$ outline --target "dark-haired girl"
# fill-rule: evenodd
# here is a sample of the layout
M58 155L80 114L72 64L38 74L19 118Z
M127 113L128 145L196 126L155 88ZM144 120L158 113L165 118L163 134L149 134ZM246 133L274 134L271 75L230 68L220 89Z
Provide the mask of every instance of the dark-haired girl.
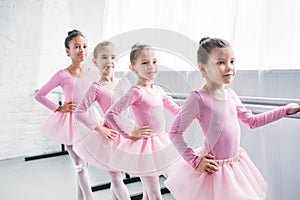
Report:
M88 174L86 162L79 157L73 150L73 145L75 141L75 132L77 131L73 113L77 105L80 101L86 89L90 83L85 82L79 83L82 76L84 75L83 64L88 54L86 37L78 30L71 30L65 40L65 49L67 54L71 59L71 64L64 69L58 71L44 86L40 88L35 97L37 101L38 101L52 111L52 112L43 124L42 128L48 137L58 143L66 145L68 152L74 163L77 176L78 193L77 198L79 200L93 200ZM62 88L64 95L65 103L62 105L58 105L45 96L58 86Z

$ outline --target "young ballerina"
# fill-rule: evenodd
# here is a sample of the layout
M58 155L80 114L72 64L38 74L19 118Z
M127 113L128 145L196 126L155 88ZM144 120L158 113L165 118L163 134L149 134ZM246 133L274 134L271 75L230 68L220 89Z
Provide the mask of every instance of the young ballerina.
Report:
M136 74L138 79L136 85L131 87L129 91L105 113L105 119L123 136L127 139L120 144L113 154L113 158L109 163L110 167L121 169L130 174L140 176L143 186L143 199L148 199L153 200L162 199L160 191L160 186L158 180L158 175L168 168L178 157L176 150L171 143L165 131L165 122L163 108L165 108L169 111L174 114L178 113L179 107L159 86L154 84L153 82L158 73L157 60L154 49L147 45L137 44L132 47L130 54L130 70ZM137 128L130 131L125 132L126 125L119 120L118 116L129 106L133 112L135 124Z
M72 149L76 137L75 132L77 131L74 118L73 113L81 97L84 93L89 83L83 83L80 78L83 76L83 65L88 53L86 37L78 30L69 31L65 41L65 48L67 55L71 58L72 62L67 68L59 71L42 87L38 91L35 97L35 99L52 111L52 112L43 124L42 128L48 137L56 142L66 145L69 154L74 162L77 174L78 193L77 198L79 200L93 200L88 174L86 162L81 159ZM47 98L47 94L59 86L62 88L64 94L65 102L61 107ZM78 83L82 83L82 86Z
M244 150L240 146L240 131L239 120L252 128L259 127L277 120L284 117L288 114L294 114L300 110L299 105L293 103L258 115L254 115L244 107L236 93L231 89L224 86L231 83L235 75L234 56L233 51L229 43L223 39L213 38L204 38L200 41L200 45L197 54L199 68L206 82L201 88L191 92L181 110L176 117L170 132L170 138L177 149L184 159L182 159L175 164L170 171L165 184L176 199L181 200L185 199L196 200L200 199L205 200L261 200L266 198L266 185L265 181ZM205 138L203 147L194 150L188 146L183 137L184 132L194 119L197 119L202 129Z
M111 192L113 200L129 200L130 196L128 190L123 181L123 173L118 171L113 170L108 167L107 163L112 155L114 149L124 139L115 131L111 127L107 122L103 123L106 128L103 127L102 122L96 121L88 117L85 113L92 106L94 102L98 103L103 113L105 113L112 104L121 94L126 92L129 88L129 83L126 82L126 79L119 79L114 76L114 71L117 61L114 44L109 41L102 41L95 47L93 57L93 62L99 70L101 75L100 80L93 83L76 109L75 114L76 119L88 127L92 131L84 132L78 132L79 136L79 142L74 145L74 150L79 156L83 158L89 163L97 167L103 168L107 170L111 180Z

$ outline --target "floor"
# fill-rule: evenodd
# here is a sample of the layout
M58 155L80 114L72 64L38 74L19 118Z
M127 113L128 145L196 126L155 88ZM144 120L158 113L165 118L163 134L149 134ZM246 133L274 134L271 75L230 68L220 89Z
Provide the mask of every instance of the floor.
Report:
M17 158L0 161L0 199L3 200L55 200L76 200L76 191L75 176L71 160L68 155L59 156L29 161L25 161L24 158ZM89 166L89 172L92 186L96 186L100 184L107 183L109 179L107 173L103 170ZM92 192L95 200L110 200L110 194L108 189L105 190ZM131 194L139 193L143 190L140 182L135 183L131 183L127 185ZM174 200L171 194L163 194L163 200ZM161 177L160 180L162 187L164 179L165 178Z

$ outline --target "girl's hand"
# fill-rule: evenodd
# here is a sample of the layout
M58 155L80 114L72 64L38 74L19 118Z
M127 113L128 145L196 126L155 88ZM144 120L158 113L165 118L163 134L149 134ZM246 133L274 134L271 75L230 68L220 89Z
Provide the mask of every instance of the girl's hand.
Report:
M118 132L112 129L106 127L102 124L100 125L99 125L94 129L98 132L104 136L107 140L111 141L115 139L117 137L118 133Z
M207 174L207 175L211 175L212 174L218 170L218 165L214 160L214 156L210 154L209 154L205 156L201 159L201 160L199 164L196 169L197 170Z
M72 100L68 102L66 102L62 105L64 106L59 107L56 111L57 112L74 112L77 106L77 104Z
M300 106L298 104L294 103L290 103L285 106L287 116L288 115L294 114L300 111Z
M128 138L134 140L135 140L147 138L151 137L152 133L152 128L151 130L149 126L142 126L144 127L136 128L134 129L130 137Z

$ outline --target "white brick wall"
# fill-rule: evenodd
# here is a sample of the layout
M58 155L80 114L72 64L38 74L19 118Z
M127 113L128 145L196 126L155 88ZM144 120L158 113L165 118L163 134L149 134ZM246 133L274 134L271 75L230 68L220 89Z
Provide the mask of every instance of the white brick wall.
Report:
M69 58L65 54L64 45L64 41L68 31L75 28L83 31L90 44L90 53L96 43L101 40L104 1L99 1L93 0L88 3L83 3L79 0L72 0L72 4L67 0L0 0L0 58L1 62L0 71L0 151L0 159L39 154L46 152L59 150L60 146L48 140L40 130L40 124L50 112L34 100L34 91L46 82L58 69L66 67L70 62Z

